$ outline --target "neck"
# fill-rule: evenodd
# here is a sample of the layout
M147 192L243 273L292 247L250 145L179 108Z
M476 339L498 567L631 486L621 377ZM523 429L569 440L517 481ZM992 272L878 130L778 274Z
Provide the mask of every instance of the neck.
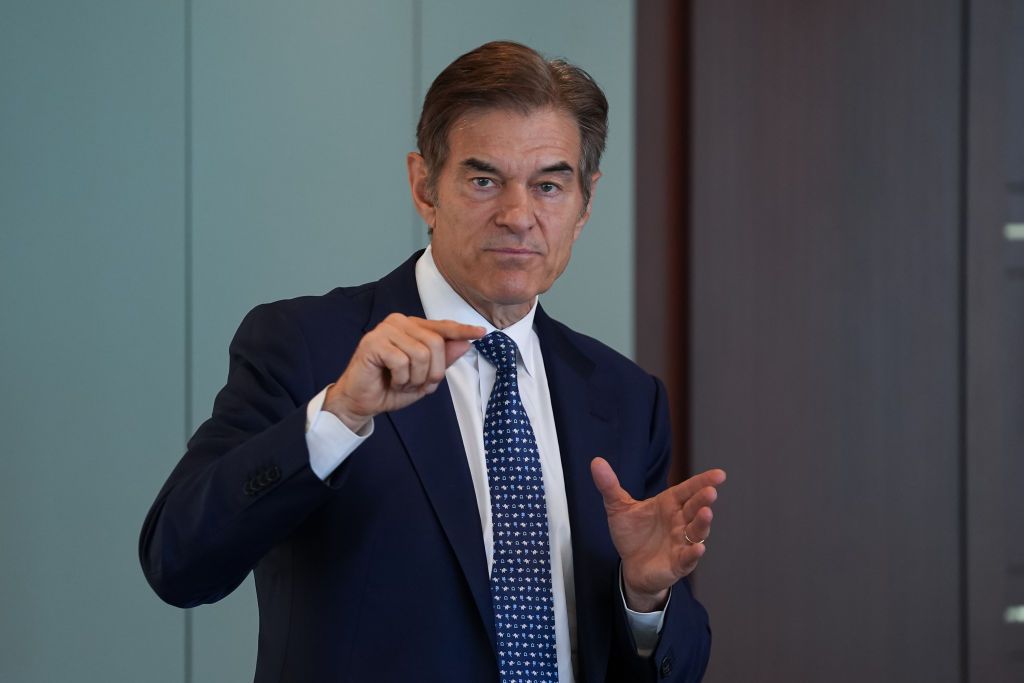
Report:
M484 300L474 295L467 289L447 276L440 263L435 258L435 264L438 271L453 290L476 311L494 326L497 330L502 330L514 324L526 316L532 307L533 301L524 303L504 305Z

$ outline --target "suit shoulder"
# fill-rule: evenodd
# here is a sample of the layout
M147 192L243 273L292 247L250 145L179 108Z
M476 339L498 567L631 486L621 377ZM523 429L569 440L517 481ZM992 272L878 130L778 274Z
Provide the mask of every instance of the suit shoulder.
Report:
M308 295L260 304L249 311L241 323L229 348L230 354L245 357L251 362L261 362L253 359L282 358L308 368L310 375L310 388L319 389L337 378L343 371L363 334L370 318L376 289L376 283L352 287L340 287L322 295Z
M418 299L414 274L415 264L422 253L421 249L392 271L378 280L355 286L338 287L322 295L304 296L276 301L258 306L249 315L267 315L290 320L304 330L318 337L325 331L338 333L363 332L376 306L377 295L388 291L386 306L398 311L415 309Z
M298 326L301 330L314 332L325 325L362 330L368 319L378 282L373 282L351 287L339 287L321 295L307 295L259 304L249 311L243 322L243 326L249 321L260 321L270 324L284 320Z
M558 321L549 318L550 323L603 373L610 373L617 381L621 381L636 385L642 385L652 388L658 380L631 359L604 343L592 337L577 331Z

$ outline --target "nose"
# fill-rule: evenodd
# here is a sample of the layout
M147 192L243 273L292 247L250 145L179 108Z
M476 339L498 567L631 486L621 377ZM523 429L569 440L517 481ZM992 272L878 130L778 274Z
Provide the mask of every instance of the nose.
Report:
M502 193L501 202L495 218L497 224L515 232L524 232L529 230L534 226L535 220L531 199L528 188L515 184L509 184Z

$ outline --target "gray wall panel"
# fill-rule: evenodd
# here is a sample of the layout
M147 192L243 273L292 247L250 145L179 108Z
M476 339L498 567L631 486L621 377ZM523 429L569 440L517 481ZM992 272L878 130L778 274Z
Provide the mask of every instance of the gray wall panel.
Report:
M226 374L228 340L247 309L264 301L375 279L425 241L425 231L414 216L406 187L404 155L414 147L414 125L425 83L463 50L496 37L494 30L585 65L605 87L612 103L612 129L597 206L571 270L546 302L551 311L628 353L632 350L632 3L605 2L595 7L453 3L306 3L296 9L265 2L100 3L8 2L0 30L0 297L6 322L0 329L3 406L8 474L0 483L0 605L0 679L23 681L81 680L213 681L249 679L254 666L257 620L251 581L221 603L193 611L187 648L183 613L161 604L144 583L136 558L136 539L145 511L185 445L183 435L205 418ZM185 40L189 6L191 42Z
M140 523L181 442L184 422L183 351L183 51L181 3L127 2L5 2L0 28L0 301L4 321L0 326L0 430L5 435L4 472L0 485L0 680L24 683L62 681L181 681L183 676L183 616L159 602L139 571L136 547Z
M214 396L227 376L227 344L246 311L261 302L300 295L322 293L336 286L357 284L381 277L413 251L404 158L412 146L413 14L411 3L338 3L325 0L296 6L273 3L214 2L196 4L193 17L193 314L194 340L192 403L195 426L208 417ZM221 603L193 610L194 680L198 683L250 679L255 665L258 619L252 577Z

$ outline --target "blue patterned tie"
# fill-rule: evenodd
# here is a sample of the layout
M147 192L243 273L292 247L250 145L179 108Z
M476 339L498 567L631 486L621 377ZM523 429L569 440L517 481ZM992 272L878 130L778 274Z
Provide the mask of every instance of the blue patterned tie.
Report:
M473 343L478 350L498 371L487 406L483 433L490 495L493 536L493 562L490 582L503 683L522 683L558 680L547 514L542 472L536 440L518 391L516 344L499 330Z

